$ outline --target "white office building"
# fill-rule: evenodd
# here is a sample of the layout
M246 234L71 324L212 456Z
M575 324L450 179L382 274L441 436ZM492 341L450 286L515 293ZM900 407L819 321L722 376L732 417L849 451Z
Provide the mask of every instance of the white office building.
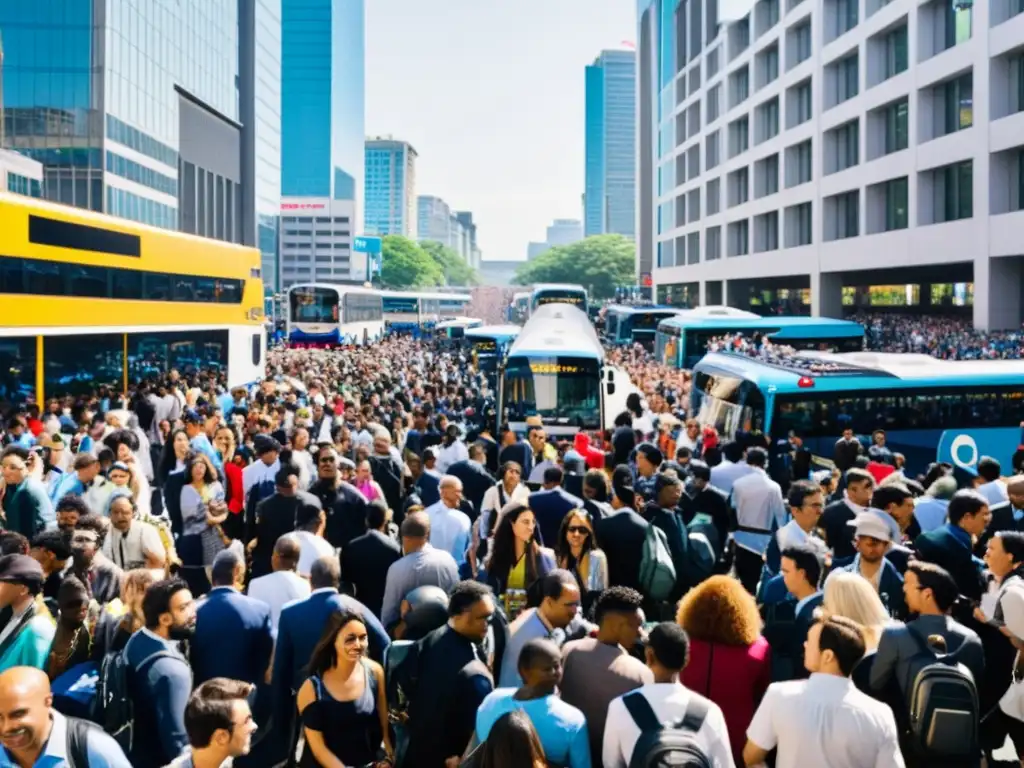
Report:
M812 313L837 317L870 287L908 285L907 304L959 303L978 328L1009 328L1021 325L1024 234L1024 1L1011 0L757 0L749 14L731 23L719 23L717 0L639 0L638 127L638 274L651 274L658 295L687 296L690 303L727 303L747 309L766 293L782 290L808 298Z
M351 200L336 200L328 198L300 197L284 197L281 204L280 266L282 290L296 283L311 282L361 284L367 280L367 258L365 254L355 252L353 248L355 213L355 202Z

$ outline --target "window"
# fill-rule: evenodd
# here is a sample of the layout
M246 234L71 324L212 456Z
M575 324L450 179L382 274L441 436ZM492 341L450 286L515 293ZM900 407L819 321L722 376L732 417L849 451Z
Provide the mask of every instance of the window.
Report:
M884 183L884 198L885 212L884 231L892 231L908 228L908 177L898 178Z
M967 3L959 2L949 2L941 0L936 5L940 17L938 27L941 37L937 42L936 50L939 52L970 40L972 35L973 9Z
M721 85L719 84L710 89L707 94L706 117L706 124L709 124L717 120L719 116Z
M859 233L859 191L855 190L826 198L826 204L831 209L832 227L832 237L826 237L827 240L833 240L857 237Z
M767 32L779 22L780 14L780 0L759 0L755 8L755 17L758 36Z
M970 218L973 214L973 165L971 160L937 169L934 173L935 217L936 223L946 222Z
M687 151L687 167L688 178L693 179L700 175L700 144L698 143L690 147Z
M773 154L755 163L755 197L759 198L777 193L779 189L779 154Z
M721 258L721 226L714 226L707 229L705 233L705 261L716 260Z
M768 101L758 107L757 112L759 143L769 140L779 134L779 101L777 96Z
M834 106L856 96L859 91L859 55L855 53L843 59L832 66L834 74L833 83L835 87L835 96L830 105Z
M749 178L748 169L744 167L733 172L728 175L728 204L730 208L747 202L749 197Z
M1009 75L1008 82L1010 89L1009 100L1010 108L1009 113L1011 114L1024 111L1024 55L1017 55L1009 60ZM1024 0L1018 0L1023 6Z
M346 323L379 321L383 318L382 309L382 300L379 295L369 294L345 293L343 297L343 316L341 322Z
M748 149L749 145L749 118L745 116L734 121L729 124L729 152L730 158L737 156Z
M689 222L699 221L701 215L700 196L700 189L698 188L690 191L687 195L687 207L689 211Z
M812 97L811 80L809 79L793 87L790 93L792 107L791 108L791 121L789 127L794 127L803 123L811 119L812 115Z
M812 181L812 143L810 139L788 149L786 156L788 188Z
M173 301L200 303L221 303L240 304L242 299L243 280L148 272L111 267L100 267L61 262L53 262L0 255L0 294L103 298L130 300Z
M261 334L253 334L251 342L251 355L252 365L259 366L262 359L263 346Z
M885 57L883 79L888 79L907 70L908 66L908 29L906 25L888 33L885 37L884 42Z
M776 80L779 75L779 50L778 45L773 45L758 55L758 88L762 87Z
M939 113L940 124L937 128L936 136L943 136L970 127L973 123L973 73L968 73L951 81L942 84L935 89L936 103L942 107Z
M885 108L883 115L884 126L883 141L883 155L906 149L908 145L909 137L908 118L909 114L909 104L907 99L905 98Z
M0 407L7 414L11 406L24 404L30 398L37 402L41 401L42 394L36 392L36 337L8 337L0 349ZM4 280L2 273L4 265L0 262L0 281Z
M858 22L858 12L859 0L836 0L832 5L832 10L829 41L837 38L855 27Z
M810 58L812 52L811 31L810 19L793 28L792 41L794 53L791 66L795 66Z
M225 370L228 363L229 337L227 330L206 331L152 332L131 333L127 334L127 373L130 381L163 378L170 370L175 369L189 376L204 370ZM253 362L257 365L262 357L262 343L260 334L254 334L250 354L258 351L259 355ZM49 357L49 338L46 342L47 357Z
M48 397L60 394L80 395L89 393L104 385L116 392L122 392L124 385L124 335L119 333L60 336L46 336L44 340L44 389Z
M720 151L719 142L720 132L716 131L707 136L705 143L705 159L706 169L709 170L717 166L720 162Z
M728 238L728 256L732 257L735 256L747 255L749 252L749 224L748 220L744 219L739 221L733 222L728 224L727 232Z
M699 233L695 232L687 235L686 242L686 255L688 264L698 264L700 261L700 237Z
M826 173L838 172L854 166L858 164L859 146L859 120L853 120L831 131L825 146L830 150L830 155L826 160Z
M729 78L730 94L730 108L735 107L748 98L749 94L749 67L745 64L742 68L732 73Z
M809 201L786 209L786 247L797 247L811 245L813 240L812 205Z
M706 186L706 205L707 215L711 216L719 213L721 209L721 203L720 180L716 178L709 181Z
M708 80L712 79L719 71L719 61L721 46L717 47L707 54L706 59L706 71Z
M755 233L755 252L763 252L777 250L779 246L778 238L779 228L778 211L773 211L768 213L756 216L754 219Z

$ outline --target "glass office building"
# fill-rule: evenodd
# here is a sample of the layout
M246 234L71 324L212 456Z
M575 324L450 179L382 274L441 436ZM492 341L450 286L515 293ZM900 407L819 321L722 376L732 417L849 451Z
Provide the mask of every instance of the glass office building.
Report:
M378 137L365 140L366 181L365 190L365 230L367 234L382 236L397 234L417 240L418 225L416 205L416 167L417 151L407 142L395 139Z
M364 176L365 98L365 21L363 0L288 0L282 8L282 118L281 123L282 149L281 192L284 197L313 197L355 201Z

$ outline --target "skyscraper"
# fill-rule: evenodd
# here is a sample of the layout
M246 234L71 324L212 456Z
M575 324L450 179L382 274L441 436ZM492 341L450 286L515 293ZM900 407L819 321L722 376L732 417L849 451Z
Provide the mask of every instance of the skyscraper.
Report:
M183 0L173 3L154 3L137 0L52 0L48 2L0 2L0 26L4 35L5 145L43 163L45 172L44 194L50 199L161 226L237 242L243 242L242 141L239 107L239 0Z
M282 195L289 197L315 197L355 201L363 180L365 121L365 21L363 0L286 0L282 13Z
M365 230L367 234L383 236L394 234L417 239L417 218L415 184L415 168L417 153L410 143L392 138L375 137L366 140L365 147L366 182L365 187Z
M634 52L605 50L601 53L592 65L586 68L585 185L584 201L585 211L584 232L586 236L615 233L633 237L635 232L635 196L636 56Z
M417 199L417 233L419 240L438 242L451 247L453 215L450 206L440 197L421 195Z

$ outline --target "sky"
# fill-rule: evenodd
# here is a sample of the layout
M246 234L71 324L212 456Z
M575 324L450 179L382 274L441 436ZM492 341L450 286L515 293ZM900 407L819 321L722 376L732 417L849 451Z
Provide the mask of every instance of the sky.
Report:
M416 193L441 197L457 210L472 210L484 260L525 259L528 241L544 241L547 227L554 218L581 219L584 178L584 70L603 49L623 49L636 38L636 0L366 0L366 135L390 135L410 142L418 153Z

